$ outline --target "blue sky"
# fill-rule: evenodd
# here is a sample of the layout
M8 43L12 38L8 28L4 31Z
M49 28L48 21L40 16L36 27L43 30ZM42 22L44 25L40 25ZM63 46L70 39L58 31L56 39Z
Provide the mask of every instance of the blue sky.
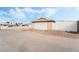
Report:
M55 7L57 8L53 7L0 7L0 22L6 22L7 21L15 23L15 22L19 22L24 23L24 24L29 23L33 20L35 20L40 17L50 18L56 21L62 21L60 20L64 21L62 20L74 21L79 20L79 8L75 7Z

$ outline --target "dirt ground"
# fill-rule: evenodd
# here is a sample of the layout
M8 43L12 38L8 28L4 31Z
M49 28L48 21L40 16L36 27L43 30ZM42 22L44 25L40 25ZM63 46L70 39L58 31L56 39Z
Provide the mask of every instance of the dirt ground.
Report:
M64 36L59 35L61 36L59 36L50 34L46 34L45 32L45 34L41 32L29 31L23 31L17 30L19 31L15 30L0 30L0 52L75 52L79 51L79 38L78 40L79 34L74 34L74 38L75 37L74 39L72 35L72 38Z
M70 32L58 31L51 31L43 30L45 31L41 30L30 30L34 32L35 32L46 35L50 35L54 36L63 37L74 39L79 39L79 33L74 32Z

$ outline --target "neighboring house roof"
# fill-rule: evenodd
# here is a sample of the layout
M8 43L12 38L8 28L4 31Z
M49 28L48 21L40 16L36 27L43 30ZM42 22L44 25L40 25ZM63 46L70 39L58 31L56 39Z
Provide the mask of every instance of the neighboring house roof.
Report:
M11 26L16 24L12 24L5 22L0 22L0 25L3 26Z
M4 22L0 22L0 25L4 25L2 26L6 25L10 25L8 23Z
M44 18L39 18L39 19L32 21L32 23L41 22L55 22L55 21L50 19Z

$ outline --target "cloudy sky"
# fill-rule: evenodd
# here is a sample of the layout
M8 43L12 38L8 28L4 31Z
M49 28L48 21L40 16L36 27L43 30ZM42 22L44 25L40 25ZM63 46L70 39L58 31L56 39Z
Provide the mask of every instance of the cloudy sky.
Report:
M67 8L67 7L58 8L60 7L56 8L58 7L54 8L56 7L0 7L0 22L6 22L7 21L15 23L16 22L20 22L25 23L23 24L29 23L33 20L35 20L40 17L50 18L56 21L66 20L73 21L79 20L79 8L75 7L76 8L70 7Z

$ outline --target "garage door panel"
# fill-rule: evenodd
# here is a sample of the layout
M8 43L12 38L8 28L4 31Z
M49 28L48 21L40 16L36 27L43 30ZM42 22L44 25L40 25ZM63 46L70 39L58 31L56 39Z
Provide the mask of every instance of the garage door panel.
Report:
M47 23L35 23L34 26L35 29L43 30L47 30Z

